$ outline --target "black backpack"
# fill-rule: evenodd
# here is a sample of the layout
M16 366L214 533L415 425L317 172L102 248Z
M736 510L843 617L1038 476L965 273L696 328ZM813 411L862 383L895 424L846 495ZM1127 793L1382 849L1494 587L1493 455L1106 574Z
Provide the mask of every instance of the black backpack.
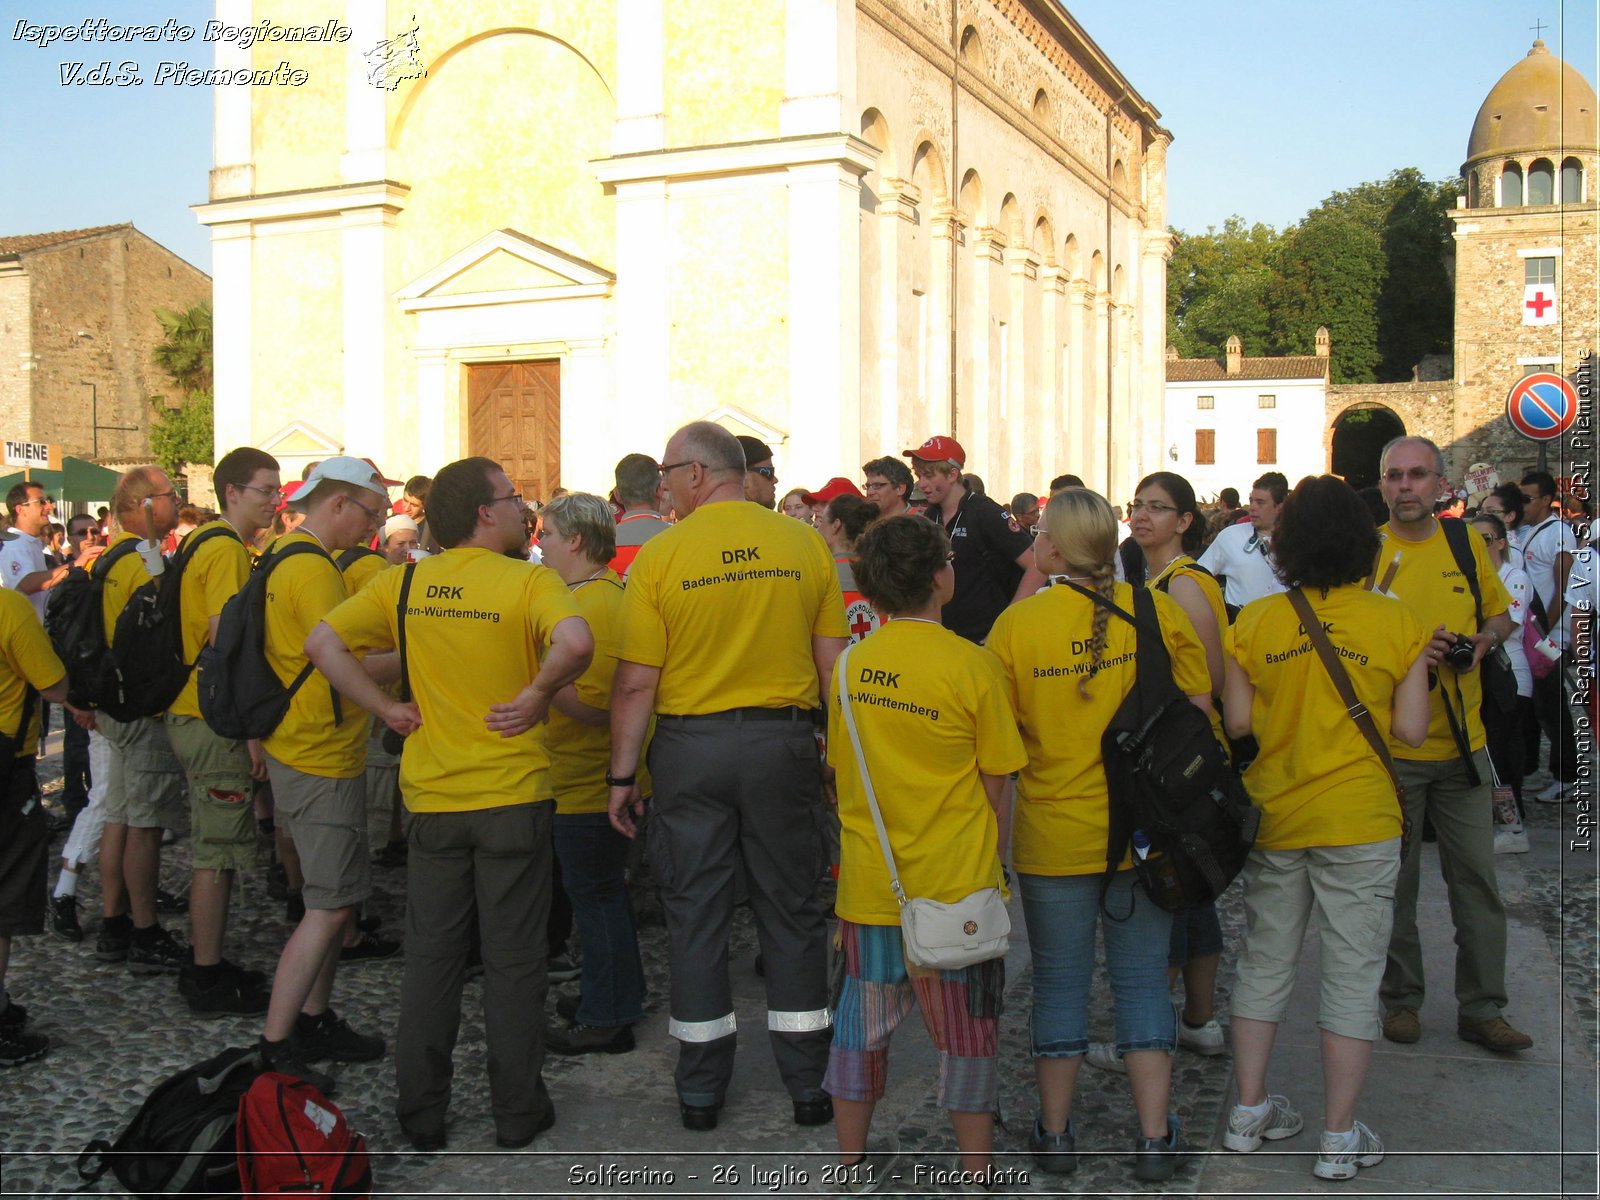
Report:
M1161 635L1154 598L1147 589L1134 588L1134 615L1091 591L1076 589L1136 628L1136 682L1103 735L1101 745L1108 786L1110 820L1102 900L1126 851L1133 844L1135 868L1153 902L1169 912L1217 898L1239 873L1254 842L1261 817L1213 732L1208 715L1191 703L1173 680L1171 659Z
M358 546L348 548L340 553L335 560L337 566L341 573L346 571L359 560L368 556L383 558L384 556L377 551L365 546Z
M266 738L279 726L296 692L312 674L314 667L308 661L287 687L279 679L266 656L266 599L270 574L285 558L301 553L316 553L333 563L331 556L319 545L308 541L292 543L264 556L239 592L226 603L219 620L215 642L203 648L197 663L199 709L206 724L219 736L234 740ZM334 692L335 720L340 718L339 697Z
M1130 536L1119 545L1119 556L1123 569L1125 581L1137 589L1146 586L1148 575L1148 564L1141 546ZM1228 625L1235 623L1242 606L1229 603L1224 598L1224 608ZM1184 564L1184 569L1194 571L1216 580L1215 575L1197 561ZM1157 586L1157 590L1169 593L1173 575L1167 575ZM1217 580L1220 587L1223 581Z
M88 570L74 566L50 593L46 613L45 626L57 654L66 668L68 687L67 703L78 709L93 710L123 703L122 677L108 649L102 613L104 578L118 561L134 551L136 543L130 539L102 552Z
M236 1138L239 1102L254 1080L266 1070L256 1048L233 1048L172 1076L156 1086L114 1144L93 1140L78 1157L77 1167L86 1189L110 1171L131 1194L142 1195L238 1195L241 1189Z

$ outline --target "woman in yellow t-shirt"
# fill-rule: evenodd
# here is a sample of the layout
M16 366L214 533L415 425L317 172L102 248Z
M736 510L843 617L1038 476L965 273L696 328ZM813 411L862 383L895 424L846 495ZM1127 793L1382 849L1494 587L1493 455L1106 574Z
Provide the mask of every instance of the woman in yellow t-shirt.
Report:
M1002 803L1008 774L1022 767L1026 757L998 666L991 654L941 627L940 611L955 590L949 539L940 524L902 515L873 524L859 542L856 576L862 591L886 618L882 628L847 651L831 692L828 758L835 769L841 837L836 968L832 1046L823 1088L833 1097L836 1136L851 1188L868 1183L863 1153L874 1106L884 1093L890 1035L916 1002L940 1055L939 1096L954 1128L964 1170L973 1182L990 1177L994 1113L998 1101L997 1022L1005 972L1002 958L955 970L924 969L906 964L897 903L839 695L844 689L904 893L948 903L1001 883Z
M1299 1132L1304 1122L1285 1097L1267 1094L1265 1077L1277 1028L1288 1006L1308 919L1316 911L1321 941L1320 1025L1326 1116L1315 1176L1343 1180L1382 1160L1382 1144L1354 1115L1379 1027L1378 998L1392 926L1402 827L1401 811L1388 771L1347 710L1288 595L1278 594L1247 604L1227 637L1226 720L1231 735L1255 734L1261 749L1245 775L1246 786L1263 813L1258 837L1244 869L1247 931L1230 1008L1239 1102L1232 1110L1223 1144L1239 1153ZM1277 572L1284 582L1304 595L1380 736L1420 747L1428 730L1428 661L1422 652L1430 639L1403 603L1358 586L1378 554L1379 541L1362 501L1342 480L1327 476L1302 480L1282 508L1273 548Z
M1134 626L1093 601L1090 591L1131 613L1132 587L1114 580L1118 525L1105 498L1077 487L1052 494L1035 537L1038 567L1061 582L1007 609L997 619L985 645L1001 660L1030 760L1019 776L1013 848L1029 933L1035 979L1031 1037L1041 1108L1029 1140L1039 1170L1064 1174L1076 1166L1070 1108L1079 1064L1088 1047L1087 1000L1093 974L1096 925L1103 927L1116 1019L1116 1043L1129 1078L1139 1119L1135 1172L1141 1181L1169 1180L1187 1149L1168 1110L1175 1023L1165 978L1172 919L1138 888L1126 853L1101 902L1109 838L1109 796L1099 740L1136 681ZM1197 707L1209 711L1211 686L1204 650L1189 619L1172 598L1159 591L1151 593L1177 685Z
M1195 557L1203 543L1205 524L1192 487L1183 476L1166 471L1150 474L1138 484L1129 512L1132 536L1142 549L1147 569L1146 586L1169 593L1188 615L1205 650L1214 704L1220 695L1223 681L1223 632L1228 626L1222 589L1216 578L1198 566ZM1180 971L1184 982L1184 1001L1177 1033L1178 1046L1211 1057L1225 1052L1224 1034L1214 1015L1214 992L1224 942L1214 903L1208 901L1175 913L1168 959L1169 983L1175 985ZM1120 1070L1121 1064L1111 1047L1096 1043L1087 1054L1091 1065ZM1220 742L1226 745L1218 706L1212 709L1212 726Z

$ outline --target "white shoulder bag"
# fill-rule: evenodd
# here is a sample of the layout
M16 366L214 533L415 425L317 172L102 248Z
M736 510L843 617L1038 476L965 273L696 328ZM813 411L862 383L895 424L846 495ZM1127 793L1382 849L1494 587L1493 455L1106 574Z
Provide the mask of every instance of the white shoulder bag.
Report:
M905 955L909 962L923 967L953 970L1005 956L1011 924L1000 887L983 888L950 905L926 898L908 899L901 885L889 840L878 805L849 699L846 663L853 646L841 653L835 668L841 714L849 734L862 783L900 912Z

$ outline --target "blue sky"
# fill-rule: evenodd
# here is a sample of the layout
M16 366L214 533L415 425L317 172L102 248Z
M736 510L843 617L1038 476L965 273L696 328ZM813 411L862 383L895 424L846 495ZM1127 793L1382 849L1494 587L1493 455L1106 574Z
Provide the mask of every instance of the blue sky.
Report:
M1068 9L1152 105L1175 138L1169 157L1169 223L1187 231L1203 230L1235 213L1280 227L1293 222L1328 194L1410 165L1438 179L1457 173L1475 113L1493 83L1530 47L1534 21L1543 21L1546 43L1595 83L1600 56L1594 0L1344 0L1329 5L1297 0L1243 0L1205 5L1178 0L1068 0ZM91 8L37 0L6 4L0 22L0 103L10 177L0 188L0 235L128 221L205 270L210 266L209 238L188 207L206 199L211 153L211 92L206 87L153 86L156 64L167 59L210 68L213 48L204 43L42 47L15 39L16 21L67 24L89 17L156 23L169 16L197 28L213 16L210 3L185 0ZM137 88L62 86L62 62L138 60L147 83Z

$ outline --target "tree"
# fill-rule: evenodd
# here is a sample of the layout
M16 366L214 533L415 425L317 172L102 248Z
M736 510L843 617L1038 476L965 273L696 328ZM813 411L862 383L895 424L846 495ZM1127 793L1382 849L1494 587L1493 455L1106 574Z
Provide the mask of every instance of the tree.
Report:
M1335 383L1372 382L1378 363L1378 302L1385 274L1381 240L1370 228L1343 213L1316 210L1286 237L1278 252L1270 303L1276 355L1312 355L1318 326L1327 325L1332 343L1331 380Z
M1179 234L1169 267L1169 342L1185 357L1221 357L1228 336L1239 335L1246 354L1266 354L1270 338L1267 292L1272 276L1269 263L1280 235L1271 227L1260 223L1247 227L1242 217L1229 216L1221 231L1209 226L1204 234Z
M155 314L163 329L163 339L153 350L152 359L185 394L178 405L170 408L162 396L150 396L153 413L150 437L152 452L161 466L176 477L187 464L211 461L213 454L213 399L212 312L210 302L201 302L181 312L158 308Z

